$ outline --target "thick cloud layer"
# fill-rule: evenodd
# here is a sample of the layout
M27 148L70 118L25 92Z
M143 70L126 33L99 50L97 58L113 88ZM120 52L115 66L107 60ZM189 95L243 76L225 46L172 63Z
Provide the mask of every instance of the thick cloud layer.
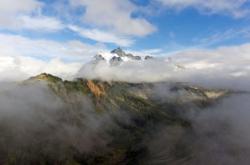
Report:
M109 66L104 61L94 65L85 63L90 60L95 53L95 48L82 45L76 42L71 42L67 49L59 49L63 45L56 43L52 43L43 41L31 42L27 40L27 44L23 44L13 47L3 43L2 46L4 52L0 57L0 80L22 80L40 73L45 72L51 73L66 79L70 79L74 77L80 77L96 79L136 82L178 81L196 83L203 85L208 85L212 87L225 88L223 87L241 90L249 88L249 75L250 69L248 65L249 63L250 45L248 44L238 46L224 47L211 50L198 50L186 51L171 55L170 57L155 58L155 60L128 62L118 66ZM52 60L46 61L28 56L36 52L27 45L31 45L40 50L36 53L46 56L47 52L47 58ZM23 38L14 38L3 35L4 41L26 40ZM70 62L66 59L71 59L75 53L79 59L77 62ZM61 54L65 55L65 59L60 60L51 54ZM49 45L47 49L44 45ZM81 56L80 52L85 53ZM91 49L93 51L87 51Z
M81 65L82 64L71 62L73 63L66 63L59 59L53 59L47 62L46 62L32 58L26 57L1 57L0 55L0 64L1 62L0 71L0 81L22 81L32 76L37 75L44 72L52 74L60 77L66 79L72 79L74 76L78 71Z
M240 46L219 48L214 50L196 50L183 52L175 54L170 57L144 61L136 61L126 62L116 66L111 66L103 61L96 64L91 63L83 66L77 76L94 79L113 80L119 81L140 82L176 81L181 82L185 82L219 88L228 88L236 90L247 90L250 88L249 84L250 80L249 78L250 72L249 64L250 58L249 56L250 52L250 44Z

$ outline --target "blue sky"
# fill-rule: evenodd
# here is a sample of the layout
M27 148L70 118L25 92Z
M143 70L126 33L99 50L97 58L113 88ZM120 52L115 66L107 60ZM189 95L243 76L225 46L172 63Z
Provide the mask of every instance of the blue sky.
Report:
M171 0L107 0L104 6L102 0L25 0L21 3L26 3L27 6L18 4L16 8L11 3L5 5L7 9L0 8L0 16L2 9L2 15L7 13L14 14L11 18L15 22L17 18L21 17L20 25L4 24L5 22L1 20L1 33L6 34L14 34L23 36L32 39L45 39L66 42L70 40L78 40L81 42L92 45L103 45L109 49L119 46L132 50L159 49L165 52L178 51L185 49L196 48L211 48L228 45L237 45L249 42L250 38L249 2L246 0L220 0L208 2L201 0L196 0L192 1L186 0L175 1ZM23 27L23 24L31 24ZM36 26L42 25L41 29ZM12 5L14 10L10 9ZM33 24L39 24L33 27ZM50 26L46 25L53 24Z
M74 60L83 59L84 54L89 56L100 50L109 50L119 46L125 49L137 52L152 52L156 54L163 54L190 49L212 49L223 46L233 46L248 43L250 39L250 4L249 0L212 0L210 1L200 0L132 0L31 0L11 0L0 2L0 34L3 39L15 40L22 43L25 48L30 41L30 47L34 43L42 41L48 44L49 50L43 51L43 49L38 47L37 53L27 51L23 56L35 56L40 59L48 59L56 57L68 60ZM51 51L53 46L64 47L66 48L62 50L71 49L75 51L64 52L60 55L60 51L54 55L55 51ZM6 46L4 42L2 47ZM12 48L15 49L15 44Z

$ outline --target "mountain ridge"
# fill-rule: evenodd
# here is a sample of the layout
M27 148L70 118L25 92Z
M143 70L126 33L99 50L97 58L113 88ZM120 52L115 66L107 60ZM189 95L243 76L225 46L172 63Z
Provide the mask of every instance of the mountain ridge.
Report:
M170 87L169 90L178 92L180 90L184 90L193 94L190 95L196 95L201 97L205 97L202 99L217 99L223 97L229 93L230 92L226 90L216 89L217 90L208 89L197 86L193 86L183 83L169 83L165 82L151 83L131 83L120 81L102 81L97 79L95 80L90 80L81 78L77 78L74 80L70 81L66 80L62 80L61 78L46 73L42 73L42 74L32 77L26 81L42 81L46 82L50 85L57 85L59 84L65 86L66 88L71 86L71 88L80 89L88 89L91 93L97 97L100 97L105 95L106 91L110 89L114 86L131 87L137 87L142 88L143 91L144 90L149 90L147 89L143 89L144 87L149 88L155 85L159 85L168 86Z
M8 115L0 124L1 131L4 131L2 139L5 143L0 143L0 164L11 164L15 165L23 164L28 165L39 164L59 164L63 165L74 164L78 165L83 164L91 165L96 164L131 164L148 165L147 159L151 157L150 144L155 135L161 133L162 127L172 128L174 132L169 131L169 136L176 140L170 143L171 156L174 160L178 160L190 157L192 153L191 142L185 143L188 138L194 138L192 122L184 115L188 113L199 112L216 104L230 93L225 90L216 90L193 86L183 83L170 83L166 82L152 83L135 83L94 80L90 80L79 78L69 81L43 72L42 74L32 77L20 84L18 84L21 89L25 91L30 88L39 88L40 84L49 88L40 88L40 92L44 97L34 95L30 90L23 95L13 95L15 96L11 105L15 103L20 99L27 99L32 109L31 113L25 111L24 121L20 116L15 118L18 124L13 124ZM29 142L25 145L19 144L23 137ZM180 130L188 135L175 134ZM31 123L26 121L28 115L30 115ZM24 104L18 104L18 111L22 106ZM13 136L13 132L18 132L18 136ZM38 97L35 101L31 101L34 97ZM23 109L28 109L25 105Z

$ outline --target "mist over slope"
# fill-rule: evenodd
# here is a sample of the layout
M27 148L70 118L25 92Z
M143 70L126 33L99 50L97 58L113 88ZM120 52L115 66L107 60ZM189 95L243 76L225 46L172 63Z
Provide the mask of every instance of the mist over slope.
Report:
M250 165L250 0L0 0L0 165Z
M2 83L0 90L1 114L1 138L0 149L1 155L0 159L1 163L14 164L92 164L170 164L235 164L237 161L247 165L249 152L248 141L248 104L249 95L222 89L208 89L197 86L192 86L186 83L165 82L155 83L135 83L79 79L72 81L63 80L57 77L47 74L41 74L21 83L6 84ZM241 110L236 109L238 104L242 105ZM238 110L243 117L239 117ZM218 159L214 161L210 157Z
M250 132L248 120L250 116L249 76L248 58L246 54L238 51L239 57L236 58L234 49L222 48L214 51L195 51L178 54L171 58L151 58L147 60L127 60L119 61L119 58L112 58L119 63L111 63L102 59L95 60L85 65L74 75L75 79L71 80L64 79L48 74L42 74L17 83L1 82L0 91L0 127L1 131L0 146L0 164L115 164L191 164L219 165L224 164L249 164L250 147L249 138ZM224 53L228 55L228 59L220 58Z

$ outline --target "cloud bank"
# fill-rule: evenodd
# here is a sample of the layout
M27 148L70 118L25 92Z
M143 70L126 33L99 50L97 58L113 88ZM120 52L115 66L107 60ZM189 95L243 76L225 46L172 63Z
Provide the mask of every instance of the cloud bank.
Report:
M248 44L239 46L223 47L212 50L193 50L181 52L168 57L156 58L154 60L140 61L134 61L126 62L116 66L111 66L104 61L97 63L91 63L83 66L77 76L93 79L114 80L118 81L141 82L156 82L163 81L186 82L220 88L242 89L249 89L249 78L250 73L249 62L250 45Z
M39 74L42 72L48 72L55 75L66 78L71 78L78 72L79 68L95 54L99 51L106 49L103 45L93 45L85 44L81 42L76 40L72 40L67 42L63 42L55 41L47 39L32 39L18 35L4 34L0 34L0 80L22 80L34 75Z
M241 88L249 88L249 75L250 69L248 65L249 61L250 45L246 44L237 46L222 47L211 50L191 50L173 54L167 57L156 57L155 60L141 61L134 61L123 63L117 66L110 66L105 62L101 62L97 64L88 63L98 51L106 51L106 48L101 45L92 46L78 41L70 41L66 43L59 42L48 40L30 40L29 38L13 35L0 35L0 46L1 50L0 59L0 63L1 79L21 80L42 72L48 72L64 78L81 77L96 79L137 82L179 81L184 82L188 82L220 87L220 86L226 87L224 82L228 82L228 88L240 89ZM145 53L146 52L133 52L135 55ZM217 82L209 81L217 78ZM163 53L156 49L156 53ZM148 54L153 53L151 50ZM40 58L49 59L44 60Z

